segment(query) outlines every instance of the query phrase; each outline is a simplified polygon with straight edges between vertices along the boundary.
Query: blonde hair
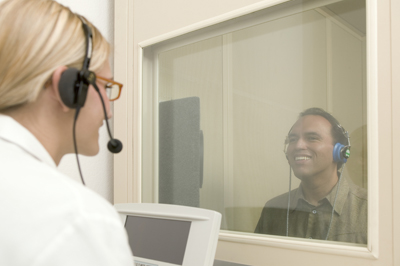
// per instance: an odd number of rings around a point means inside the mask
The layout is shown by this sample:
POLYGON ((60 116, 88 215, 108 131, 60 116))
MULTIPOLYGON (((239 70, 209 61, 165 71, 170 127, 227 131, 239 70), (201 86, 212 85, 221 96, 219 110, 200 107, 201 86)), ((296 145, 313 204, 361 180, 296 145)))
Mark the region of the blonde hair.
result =
MULTIPOLYGON (((81 69, 85 55, 86 47, 86 39, 79 16, 66 7, 52 0, 4 0, 0 5, 0 111, 30 102, 35 101, 56 68, 60 66, 66 66, 81 69)), ((87 22, 92 31, 93 37, 93 51, 89 70, 96 72, 103 67, 109 56, 110 46, 98 30, 91 23, 87 22)))

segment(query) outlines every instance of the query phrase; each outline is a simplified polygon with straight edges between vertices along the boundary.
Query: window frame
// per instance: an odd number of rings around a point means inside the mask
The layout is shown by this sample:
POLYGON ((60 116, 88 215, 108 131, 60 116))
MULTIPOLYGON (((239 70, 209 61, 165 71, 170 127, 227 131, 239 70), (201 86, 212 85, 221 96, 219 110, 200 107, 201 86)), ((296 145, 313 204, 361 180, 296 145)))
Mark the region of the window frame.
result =
MULTIPOLYGON (((336 255, 374 260, 379 258, 380 229, 379 208, 380 204, 379 197, 380 188, 378 178, 381 173, 379 155, 383 153, 385 146, 380 144, 380 136, 381 130, 379 120, 386 111, 378 97, 382 95, 378 90, 379 77, 378 60, 378 33, 378 0, 366 0, 367 10, 367 72, 368 148, 369 152, 368 161, 368 171, 369 175, 368 182, 368 242, 367 247, 354 247, 348 244, 342 245, 331 242, 322 244, 304 240, 283 239, 275 236, 249 236, 245 234, 220 231, 220 250, 224 250, 235 243, 254 247, 265 246, 281 249, 285 249, 336 255)), ((137 89, 130 94, 137 100, 133 100, 136 104, 135 108, 129 108, 127 102, 121 107, 117 107, 120 113, 130 113, 128 118, 135 118, 134 126, 139 126, 134 132, 139 133, 134 137, 133 144, 136 148, 130 155, 124 154, 125 159, 113 165, 120 168, 124 163, 132 165, 122 171, 117 170, 116 173, 121 173, 125 176, 116 181, 117 188, 128 183, 128 190, 116 197, 116 201, 141 202, 142 194, 142 185, 141 180, 143 169, 149 166, 142 165, 142 142, 143 136, 142 131, 143 83, 155 81, 143 76, 144 71, 149 69, 149 59, 144 50, 149 47, 184 34, 192 33, 200 29, 264 9, 288 1, 286 0, 265 0, 201 22, 140 42, 136 46, 132 36, 133 22, 133 6, 125 1, 121 1, 116 8, 116 12, 121 11, 125 4, 128 11, 125 21, 128 37, 124 39, 125 49, 131 45, 137 47, 136 51, 128 52, 129 58, 133 59, 133 53, 136 53, 137 69, 137 89), (127 163, 134 157, 133 163, 127 163), (137 169, 132 171, 132 166, 137 169)), ((134 72, 132 64, 128 62, 122 69, 116 69, 116 73, 130 71, 134 72)), ((390 0, 379 3, 380 12, 384 13, 390 0)), ((119 129, 126 137, 126 130, 131 136, 134 131, 131 127, 119 129)), ((134 84, 132 78, 124 77, 130 85, 134 84)), ((382 22, 384 15, 380 14, 379 17, 382 22)), ((382 40, 386 46, 388 40, 382 40)), ((117 58, 116 63, 122 60, 117 58)), ((126 123, 126 118, 122 120, 126 123)), ((386 128, 390 127, 386 124, 386 128)))

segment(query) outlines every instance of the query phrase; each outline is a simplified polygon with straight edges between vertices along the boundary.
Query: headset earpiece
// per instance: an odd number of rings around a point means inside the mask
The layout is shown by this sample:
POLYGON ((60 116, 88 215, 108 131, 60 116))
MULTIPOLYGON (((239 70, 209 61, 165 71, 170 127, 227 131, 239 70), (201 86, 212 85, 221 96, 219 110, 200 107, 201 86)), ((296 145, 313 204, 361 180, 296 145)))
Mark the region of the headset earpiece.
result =
POLYGON ((340 143, 336 143, 333 150, 333 158, 334 162, 339 162, 346 163, 348 158, 350 157, 350 147, 351 147, 349 134, 348 133, 340 124, 336 125, 338 126, 343 134, 347 139, 347 145, 344 145, 340 143))
POLYGON ((86 98, 89 84, 82 78, 80 73, 78 69, 74 68, 69 68, 63 72, 60 78, 59 85, 58 83, 60 96, 63 102, 67 107, 75 109, 84 105, 86 98))
POLYGON ((346 163, 348 158, 350 157, 350 147, 339 143, 336 143, 333 150, 333 158, 334 162, 339 162, 346 163))

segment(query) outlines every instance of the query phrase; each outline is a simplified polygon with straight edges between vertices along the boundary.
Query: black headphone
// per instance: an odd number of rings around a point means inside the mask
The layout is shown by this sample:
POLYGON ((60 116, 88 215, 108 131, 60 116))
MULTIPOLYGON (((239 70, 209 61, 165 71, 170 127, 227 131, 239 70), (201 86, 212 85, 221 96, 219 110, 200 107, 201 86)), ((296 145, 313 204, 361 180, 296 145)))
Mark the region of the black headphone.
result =
POLYGON ((113 153, 119 153, 122 149, 123 146, 121 141, 112 137, 108 121, 104 100, 96 83, 96 77, 95 72, 89 71, 89 67, 92 54, 92 38, 93 40, 92 32, 90 28, 82 17, 78 16, 82 23, 82 25, 86 39, 86 46, 84 62, 81 70, 74 68, 69 68, 62 73, 58 84, 60 97, 64 104, 71 109, 76 109, 75 117, 73 127, 73 136, 75 152, 77 160, 78 167, 82 182, 85 185, 80 167, 76 142, 75 131, 75 126, 80 109, 84 106, 89 88, 89 85, 93 85, 98 93, 102 103, 105 119, 110 140, 107 146, 109 151, 113 153))
MULTIPOLYGON (((350 157, 350 149, 351 147, 350 142, 350 138, 348 133, 340 124, 336 124, 336 125, 340 130, 343 135, 347 140, 347 145, 342 144, 338 142, 334 145, 333 152, 333 158, 334 162, 337 162, 346 163, 348 158, 350 157)), ((287 159, 288 159, 287 154, 287 147, 289 143, 289 134, 292 129, 293 128, 291 128, 288 133, 288 134, 285 139, 284 144, 284 151, 286 158, 287 159)))
POLYGON ((69 68, 62 73, 59 83, 59 90, 60 96, 64 104, 68 107, 74 109, 78 109, 84 106, 88 90, 90 84, 95 84, 96 78, 95 74, 89 70, 88 71, 92 54, 92 32, 90 28, 86 23, 83 18, 79 17, 82 21, 82 25, 86 39, 86 46, 85 57, 81 71, 75 68, 69 68))

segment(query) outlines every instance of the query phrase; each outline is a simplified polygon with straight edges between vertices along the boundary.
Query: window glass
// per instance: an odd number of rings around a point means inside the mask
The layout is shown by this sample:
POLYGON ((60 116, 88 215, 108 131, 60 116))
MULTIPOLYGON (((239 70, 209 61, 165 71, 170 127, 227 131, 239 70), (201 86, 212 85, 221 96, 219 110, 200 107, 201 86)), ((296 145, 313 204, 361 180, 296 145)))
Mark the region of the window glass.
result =
POLYGON ((358 0, 342 1, 294 1, 274 7, 274 12, 267 13, 262 23, 258 17, 254 24, 160 52, 154 58, 157 62, 157 76, 155 96, 158 106, 152 108, 157 111, 156 136, 152 143, 156 148, 155 157, 158 180, 154 181, 152 176, 144 177, 144 202, 148 201, 195 206, 218 211, 223 215, 222 230, 331 240, 367 244, 367 199, 366 70, 365 36, 366 30, 365 1, 358 0), (346 152, 352 154, 344 164, 346 152), (156 191, 154 197, 148 197, 151 191, 156 191))

